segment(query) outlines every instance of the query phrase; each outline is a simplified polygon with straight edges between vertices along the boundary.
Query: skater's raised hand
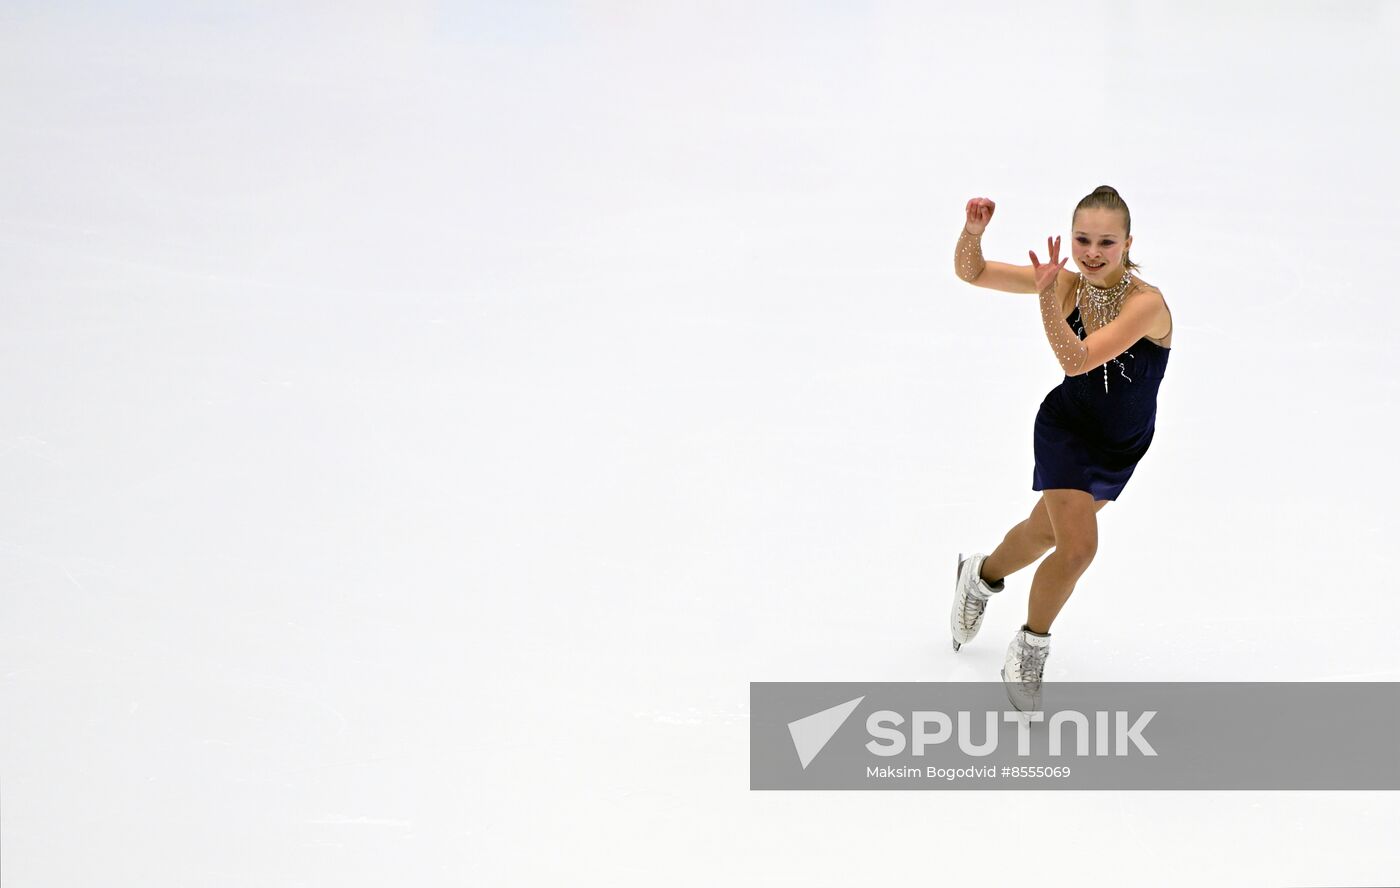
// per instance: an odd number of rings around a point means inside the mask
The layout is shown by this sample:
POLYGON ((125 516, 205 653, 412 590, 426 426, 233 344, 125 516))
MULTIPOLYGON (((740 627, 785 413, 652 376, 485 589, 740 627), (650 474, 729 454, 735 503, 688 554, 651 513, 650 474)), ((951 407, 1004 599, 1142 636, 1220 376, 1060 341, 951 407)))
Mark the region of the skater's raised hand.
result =
POLYGON ((984 231, 994 212, 995 208, 994 202, 985 198, 977 197, 970 200, 966 207, 966 218, 965 228, 970 234, 979 235, 984 231))
POLYGON ((1068 255, 1061 261, 1059 257, 1060 236, 1046 239, 1050 258, 1048 263, 1041 264, 1033 250, 1029 253, 1034 272, 1035 282, 1038 292, 1043 292, 1055 283, 1060 270, 1064 269, 1070 259, 1068 255))

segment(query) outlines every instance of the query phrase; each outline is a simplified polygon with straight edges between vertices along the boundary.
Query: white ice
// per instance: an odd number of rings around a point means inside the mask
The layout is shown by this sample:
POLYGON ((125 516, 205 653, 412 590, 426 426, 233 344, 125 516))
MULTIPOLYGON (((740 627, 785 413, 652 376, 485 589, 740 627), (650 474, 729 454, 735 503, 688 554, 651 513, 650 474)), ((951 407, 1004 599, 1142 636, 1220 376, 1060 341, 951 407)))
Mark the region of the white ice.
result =
POLYGON ((1000 884, 1373 884, 1396 877, 1394 792, 759 793, 748 790, 749 681, 993 680, 1032 573, 1013 574, 978 640, 953 655, 945 619, 956 552, 987 551, 1033 507, 1031 424, 1040 398, 1061 378, 1032 298, 978 290, 953 277, 952 250, 970 196, 998 201, 984 244, 988 258, 1025 264, 1095 185, 1114 184, 1133 208, 1134 258, 1171 304, 1176 326, 1154 445, 1119 501, 1100 513, 1100 552, 1054 628, 1051 680, 1397 680, 1396 242, 1400 4, 1055 4, 427 3, 7 3, 0 10, 0 846, 7 885, 1000 884))

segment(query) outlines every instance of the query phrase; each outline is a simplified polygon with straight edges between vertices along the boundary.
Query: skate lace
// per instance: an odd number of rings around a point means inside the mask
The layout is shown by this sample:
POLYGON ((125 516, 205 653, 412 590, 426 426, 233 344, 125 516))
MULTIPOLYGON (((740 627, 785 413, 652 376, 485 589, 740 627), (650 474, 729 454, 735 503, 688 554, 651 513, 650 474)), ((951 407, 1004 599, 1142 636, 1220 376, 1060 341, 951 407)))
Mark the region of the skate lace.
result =
POLYGON ((1021 648, 1021 660, 1018 671, 1021 682, 1027 686, 1028 690, 1039 690, 1043 679, 1043 673, 1048 655, 1048 648, 1039 647, 1023 644, 1021 648))
POLYGON ((979 597, 971 593, 967 593, 959 615, 965 629, 970 629, 981 617, 987 605, 987 600, 979 597))

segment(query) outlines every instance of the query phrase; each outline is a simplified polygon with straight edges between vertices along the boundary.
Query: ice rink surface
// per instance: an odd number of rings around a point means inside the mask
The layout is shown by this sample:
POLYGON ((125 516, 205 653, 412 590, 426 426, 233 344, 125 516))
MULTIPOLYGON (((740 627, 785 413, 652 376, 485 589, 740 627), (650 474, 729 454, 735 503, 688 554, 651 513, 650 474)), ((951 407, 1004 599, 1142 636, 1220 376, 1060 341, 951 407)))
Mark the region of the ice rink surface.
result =
POLYGON ((1133 209, 1133 257, 1171 305, 1176 327, 1153 446, 1120 499, 1100 512, 1100 552, 1055 626, 1049 680, 1400 681, 1396 548, 1397 264, 1400 3, 742 4, 4 3, 0 16, 0 878, 9 886, 1008 884, 1380 885, 1400 880, 1393 792, 749 792, 749 681, 994 680, 1033 571, 1012 575, 978 639, 954 656, 946 623, 955 554, 989 550, 1033 507, 1031 424, 1041 397, 1061 379, 1033 298, 972 288, 953 276, 952 253, 969 197, 995 199, 986 258, 1024 264, 1097 184, 1115 185, 1133 209))

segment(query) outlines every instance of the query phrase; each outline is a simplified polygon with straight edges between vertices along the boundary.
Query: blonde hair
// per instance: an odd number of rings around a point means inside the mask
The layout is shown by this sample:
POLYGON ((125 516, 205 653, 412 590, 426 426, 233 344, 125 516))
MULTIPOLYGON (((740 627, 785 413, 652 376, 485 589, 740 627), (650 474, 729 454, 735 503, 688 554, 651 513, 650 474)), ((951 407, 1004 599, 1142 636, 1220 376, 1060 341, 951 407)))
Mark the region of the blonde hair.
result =
MULTIPOLYGON (((1131 215, 1127 205, 1114 187, 1106 185, 1102 185, 1080 200, 1076 206, 1072 218, 1081 210, 1088 209, 1103 209, 1122 212, 1125 220, 1125 236, 1131 234, 1131 215)), ((1127 270, 1136 271, 1140 266, 1131 260, 1125 251, 1124 263, 1127 270)))

